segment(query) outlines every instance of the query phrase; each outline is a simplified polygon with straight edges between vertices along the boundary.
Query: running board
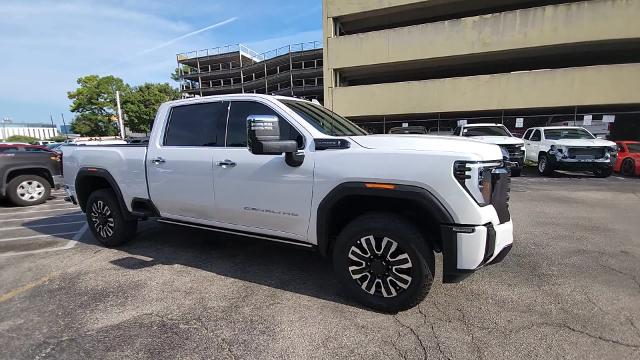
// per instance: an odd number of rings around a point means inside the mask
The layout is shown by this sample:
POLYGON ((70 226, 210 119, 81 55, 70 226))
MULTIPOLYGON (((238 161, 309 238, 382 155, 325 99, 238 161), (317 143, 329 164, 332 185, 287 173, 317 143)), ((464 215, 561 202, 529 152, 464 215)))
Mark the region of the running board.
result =
POLYGON ((298 246, 303 247, 310 249, 315 249, 315 245, 300 241, 296 240, 283 238, 279 237, 274 237, 258 234, 253 233, 221 228, 217 227, 200 224, 197 224, 170 219, 161 218, 157 220, 158 222, 189 227, 224 233, 249 237, 271 241, 285 244, 298 246))

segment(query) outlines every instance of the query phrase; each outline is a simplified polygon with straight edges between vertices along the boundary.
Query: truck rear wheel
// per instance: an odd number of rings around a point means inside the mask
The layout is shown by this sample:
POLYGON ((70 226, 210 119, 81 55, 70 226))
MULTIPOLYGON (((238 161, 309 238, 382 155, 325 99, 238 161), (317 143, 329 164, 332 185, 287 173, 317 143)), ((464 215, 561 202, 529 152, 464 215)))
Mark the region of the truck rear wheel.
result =
POLYGON ((51 186, 47 180, 37 175, 20 175, 12 179, 7 185, 6 195, 12 203, 18 206, 25 206, 36 205, 44 203, 50 197, 51 186))
POLYGON ((111 247, 120 245, 133 237, 137 229, 137 220, 126 220, 121 210, 115 194, 112 189, 102 189, 92 192, 87 201, 86 208, 85 207, 87 221, 90 229, 96 239, 102 244, 107 247, 111 247))
POLYGON ((402 217, 392 213, 373 213, 360 216, 348 224, 340 233, 334 245, 333 252, 334 271, 343 286, 357 301, 370 308, 385 312, 396 312, 412 308, 424 300, 431 287, 435 270, 434 254, 422 233, 414 224, 402 217))

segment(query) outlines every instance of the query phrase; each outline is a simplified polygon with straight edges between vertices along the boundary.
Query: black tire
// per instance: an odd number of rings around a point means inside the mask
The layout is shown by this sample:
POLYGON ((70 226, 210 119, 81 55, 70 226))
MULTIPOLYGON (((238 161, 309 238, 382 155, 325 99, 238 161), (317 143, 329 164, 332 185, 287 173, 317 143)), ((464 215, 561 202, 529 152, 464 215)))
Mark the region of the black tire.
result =
POLYGON ((122 244, 135 236, 138 220, 129 220, 125 219, 115 194, 111 189, 100 189, 91 193, 87 201, 86 208, 86 216, 89 227, 95 238, 102 244, 107 247, 114 247, 122 244))
POLYGON ((360 216, 345 226, 338 236, 333 248, 333 262, 335 274, 342 285, 355 300, 368 307, 382 312, 393 313, 412 308, 425 299, 431 287, 435 271, 435 263, 433 251, 424 235, 413 223, 402 217, 392 213, 371 213, 360 216), (367 250, 372 244, 375 256, 367 257, 371 262, 359 260, 367 250), (373 280, 372 286, 367 286, 373 280), (369 243, 373 240, 374 244, 369 243), (407 282, 406 277, 410 278, 407 282))
POLYGON ((538 164, 537 168, 540 175, 546 176, 550 176, 552 175, 554 171, 553 167, 546 154, 540 154, 538 160, 538 164))
POLYGON ((511 176, 514 177, 520 177, 522 172, 522 168, 514 168, 512 169, 511 170, 511 176))
POLYGON ((6 192, 7 196, 12 203, 18 206, 28 206, 42 204, 50 197, 51 187, 50 183, 45 179, 36 175, 21 175, 12 179, 7 185, 6 192))
POLYGON ((629 158, 626 158, 622 163, 620 169, 621 174, 624 176, 634 176, 635 174, 635 163, 633 159, 629 158))
POLYGON ((606 178, 612 175, 613 171, 612 168, 601 168, 593 171, 594 176, 598 178, 606 178))

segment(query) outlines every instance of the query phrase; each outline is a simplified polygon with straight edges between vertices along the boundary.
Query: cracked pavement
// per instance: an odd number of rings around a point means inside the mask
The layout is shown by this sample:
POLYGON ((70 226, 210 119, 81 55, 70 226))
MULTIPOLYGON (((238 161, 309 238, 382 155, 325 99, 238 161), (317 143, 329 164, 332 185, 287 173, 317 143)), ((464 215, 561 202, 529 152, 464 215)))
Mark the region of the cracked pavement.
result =
POLYGON ((640 358, 640 231, 638 227, 640 179, 601 179, 564 176, 540 178, 527 172, 525 177, 513 179, 511 207, 516 239, 514 249, 502 263, 483 269, 460 284, 441 284, 441 258, 437 255, 437 272, 430 295, 416 308, 393 315, 372 312, 351 302, 333 279, 330 266, 313 253, 253 240, 152 223, 144 223, 137 238, 119 249, 102 249, 87 232, 76 247, 67 250, 0 258, 0 359, 172 358, 206 359, 326 359, 349 358, 378 359, 621 359, 640 358))

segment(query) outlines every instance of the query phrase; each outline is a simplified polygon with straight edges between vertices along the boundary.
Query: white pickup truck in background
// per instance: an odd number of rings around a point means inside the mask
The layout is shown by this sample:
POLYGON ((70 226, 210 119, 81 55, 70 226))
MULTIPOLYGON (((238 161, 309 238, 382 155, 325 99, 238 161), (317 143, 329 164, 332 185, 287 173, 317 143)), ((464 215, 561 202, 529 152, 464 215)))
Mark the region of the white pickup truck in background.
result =
POLYGON ((513 229, 508 206, 509 179, 499 146, 454 137, 370 135, 349 121, 316 104, 298 99, 250 94, 240 94, 179 100, 163 104, 158 111, 148 145, 78 146, 65 148, 64 175, 69 198, 86 212, 91 231, 105 246, 116 246, 133 237, 139 220, 154 218, 161 222, 241 235, 314 249, 332 259, 337 278, 354 298, 371 308, 393 312, 414 307, 427 295, 435 275, 434 253, 443 253, 443 282, 457 282, 481 267, 502 261, 512 247, 513 229))
POLYGON ((508 159, 511 163, 510 170, 511 175, 515 177, 520 177, 524 165, 525 155, 524 142, 521 138, 515 137, 503 124, 485 123, 470 124, 459 126, 454 130, 453 135, 467 137, 476 140, 500 146, 508 155, 508 159))
POLYGON ((548 177, 556 170, 564 170, 591 171, 597 177, 607 177, 611 175, 616 161, 618 149, 617 144, 613 142, 597 138, 583 127, 536 127, 528 129, 523 136, 526 148, 527 160, 536 163, 540 174, 548 177))

